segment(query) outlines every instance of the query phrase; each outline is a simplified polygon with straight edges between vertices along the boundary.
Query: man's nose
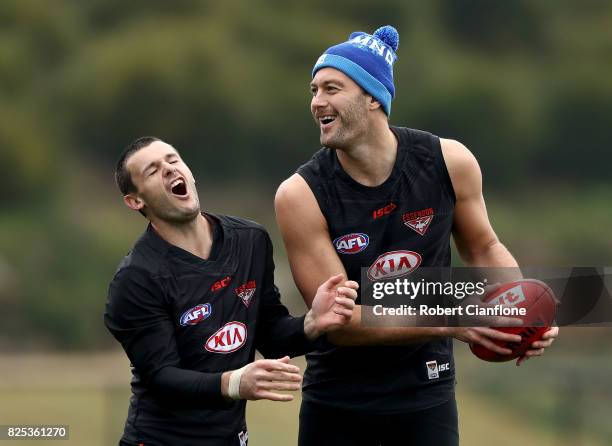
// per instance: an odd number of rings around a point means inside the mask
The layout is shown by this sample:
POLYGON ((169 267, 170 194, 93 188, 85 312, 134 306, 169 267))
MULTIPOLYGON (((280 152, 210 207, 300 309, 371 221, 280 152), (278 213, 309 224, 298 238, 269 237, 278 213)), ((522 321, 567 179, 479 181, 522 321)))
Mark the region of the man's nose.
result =
POLYGON ((164 176, 168 176, 172 174, 176 171, 176 167, 173 165, 165 161, 164 160, 162 167, 164 171, 164 176))
POLYGON ((327 100, 325 94, 321 92, 318 92, 312 96, 311 107, 313 110, 320 107, 327 105, 327 100))

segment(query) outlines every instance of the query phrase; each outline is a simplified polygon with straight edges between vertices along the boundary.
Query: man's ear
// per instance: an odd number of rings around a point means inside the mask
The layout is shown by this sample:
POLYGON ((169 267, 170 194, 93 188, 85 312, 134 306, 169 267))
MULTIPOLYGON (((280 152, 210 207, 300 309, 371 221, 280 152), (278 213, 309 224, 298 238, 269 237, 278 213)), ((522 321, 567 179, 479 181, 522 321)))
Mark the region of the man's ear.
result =
POLYGON ((373 97, 369 95, 368 94, 368 99, 367 103, 369 111, 370 110, 375 110, 382 107, 381 106, 381 105, 379 101, 378 101, 373 97))
POLYGON ((145 206, 145 204, 143 200, 135 194, 131 193, 126 195, 123 197, 125 205, 132 209, 137 211, 141 211, 145 206))

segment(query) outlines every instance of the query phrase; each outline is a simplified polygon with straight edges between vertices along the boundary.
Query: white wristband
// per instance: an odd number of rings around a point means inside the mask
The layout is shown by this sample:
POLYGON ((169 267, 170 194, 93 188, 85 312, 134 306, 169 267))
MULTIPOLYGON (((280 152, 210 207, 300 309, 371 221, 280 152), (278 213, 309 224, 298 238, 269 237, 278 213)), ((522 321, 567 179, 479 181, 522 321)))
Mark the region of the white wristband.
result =
POLYGON ((244 373, 245 369, 249 364, 239 369, 232 371, 229 378, 228 391, 228 396, 232 399, 237 400, 241 399, 240 394, 240 385, 242 374, 244 373))

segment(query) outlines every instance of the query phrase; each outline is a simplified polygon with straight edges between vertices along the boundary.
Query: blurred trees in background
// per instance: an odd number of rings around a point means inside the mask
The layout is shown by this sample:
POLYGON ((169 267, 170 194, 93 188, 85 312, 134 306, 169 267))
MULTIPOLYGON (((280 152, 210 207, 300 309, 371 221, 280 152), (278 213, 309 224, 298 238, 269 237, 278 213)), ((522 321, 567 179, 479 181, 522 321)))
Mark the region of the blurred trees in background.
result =
MULTIPOLYGON (((274 187, 318 148, 318 131, 309 114, 309 84, 312 65, 325 48, 345 40, 353 30, 373 31, 383 24, 394 24, 401 34, 395 71, 396 97, 391 118, 393 124, 423 129, 464 142, 476 155, 482 167, 487 191, 501 199, 488 202, 495 227, 521 259, 556 264, 609 264, 610 237, 602 234, 601 222, 612 224, 610 183, 612 95, 612 3, 604 1, 530 0, 497 1, 477 0, 385 1, 245 1, 155 0, 124 2, 113 0, 67 1, 9 0, 0 3, 0 164, 5 168, 0 178, 0 301, 4 305, 0 344, 4 348, 27 345, 81 348, 108 344, 100 322, 108 279, 133 240, 135 225, 127 222, 112 181, 113 163, 122 147, 140 135, 153 134, 175 145, 216 196, 229 186, 239 192, 241 184, 257 185, 263 191, 257 199, 267 207, 258 217, 275 232, 269 211, 274 187)), ((245 197, 237 192, 227 200, 239 203, 245 197)))

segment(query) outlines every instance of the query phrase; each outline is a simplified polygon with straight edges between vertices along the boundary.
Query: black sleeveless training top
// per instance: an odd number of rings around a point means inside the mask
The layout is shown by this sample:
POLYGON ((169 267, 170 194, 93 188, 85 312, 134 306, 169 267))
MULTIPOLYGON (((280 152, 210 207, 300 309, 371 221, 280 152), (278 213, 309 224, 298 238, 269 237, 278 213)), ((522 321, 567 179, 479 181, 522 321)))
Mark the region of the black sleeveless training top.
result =
MULTIPOLYGON (((414 267, 450 267, 450 243, 455 197, 452 185, 441 151, 439 138, 427 132, 399 127, 390 127, 398 140, 397 156, 391 175, 383 184, 375 187, 364 186, 345 173, 333 149, 323 148, 297 171, 308 183, 327 222, 331 238, 350 279, 360 282, 360 268, 369 266, 373 279, 388 278, 405 273, 401 268, 414 267)), ((455 375, 451 338, 442 338, 435 341, 396 346, 338 347, 331 344, 306 356, 308 365, 304 376, 303 399, 339 408, 389 414, 425 409, 446 402, 454 393, 455 375)))

